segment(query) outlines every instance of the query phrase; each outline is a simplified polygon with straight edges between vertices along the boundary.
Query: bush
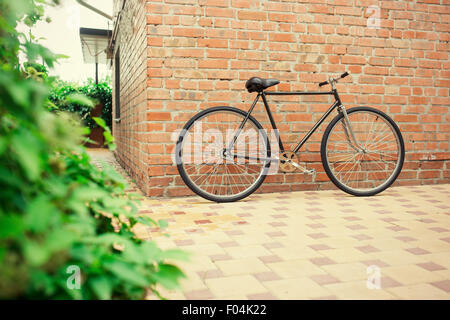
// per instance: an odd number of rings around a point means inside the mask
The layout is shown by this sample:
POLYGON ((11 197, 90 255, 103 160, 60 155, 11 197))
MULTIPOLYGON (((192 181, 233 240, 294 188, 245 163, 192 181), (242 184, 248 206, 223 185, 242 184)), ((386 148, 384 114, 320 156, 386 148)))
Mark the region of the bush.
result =
POLYGON ((34 80, 42 81, 48 79, 48 71, 45 65, 33 62, 26 62, 23 64, 24 70, 24 75, 28 78, 34 78, 34 80))
POLYGON ((80 86, 76 84, 59 81, 54 86, 51 92, 49 99, 60 110, 76 113, 82 119, 84 124, 90 128, 96 127, 97 125, 90 115, 92 108, 83 104, 67 101, 67 97, 76 93, 78 94, 82 94, 93 99, 97 103, 103 104, 102 115, 101 117, 109 128, 112 124, 112 90, 108 79, 101 81, 97 84, 90 78, 88 82, 80 86))
MULTIPOLYGON (((178 250, 161 250, 155 243, 136 239, 132 228, 138 223, 165 228, 164 221, 156 222, 145 216, 138 216, 136 196, 125 194, 126 184, 122 177, 111 168, 100 170, 91 164, 89 157, 81 143, 86 132, 70 114, 62 112, 52 113, 47 109, 50 87, 47 81, 41 77, 25 77, 19 66, 17 57, 19 50, 24 52, 28 61, 43 60, 50 69, 56 56, 40 45, 23 39, 15 30, 17 21, 22 20, 30 25, 43 18, 43 6, 47 1, 9 0, 0 2, 0 98, 0 278, 0 298, 41 299, 144 299, 148 288, 158 294, 155 288, 159 284, 170 289, 176 288, 183 273, 179 268, 167 261, 186 258, 186 254, 178 250), (79 276, 81 274, 81 287, 77 287, 79 276)), ((94 119, 100 125, 105 125, 101 119, 94 119)))

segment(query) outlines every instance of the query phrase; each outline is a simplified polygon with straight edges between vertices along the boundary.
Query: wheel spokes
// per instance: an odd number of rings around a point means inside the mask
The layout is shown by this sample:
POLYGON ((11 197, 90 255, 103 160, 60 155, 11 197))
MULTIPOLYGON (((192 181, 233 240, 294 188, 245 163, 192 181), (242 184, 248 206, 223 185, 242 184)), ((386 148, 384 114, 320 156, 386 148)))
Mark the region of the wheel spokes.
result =
POLYGON ((381 187, 394 173, 400 160, 400 142, 393 127, 385 118, 374 112, 364 111, 356 111, 348 114, 352 130, 358 143, 363 149, 355 151, 350 142, 345 131, 344 122, 343 118, 336 123, 330 132, 327 141, 326 152, 326 156, 329 167, 332 174, 341 184, 355 191, 366 191, 381 187))
POLYGON ((210 113, 197 120, 185 134, 180 151, 184 170, 189 180, 196 188, 205 193, 213 196, 223 198, 232 197, 241 194, 256 184, 263 173, 267 160, 267 142, 260 137, 261 134, 253 121, 247 120, 230 152, 239 157, 231 157, 224 153, 228 148, 244 118, 242 114, 235 112, 222 110, 210 113))

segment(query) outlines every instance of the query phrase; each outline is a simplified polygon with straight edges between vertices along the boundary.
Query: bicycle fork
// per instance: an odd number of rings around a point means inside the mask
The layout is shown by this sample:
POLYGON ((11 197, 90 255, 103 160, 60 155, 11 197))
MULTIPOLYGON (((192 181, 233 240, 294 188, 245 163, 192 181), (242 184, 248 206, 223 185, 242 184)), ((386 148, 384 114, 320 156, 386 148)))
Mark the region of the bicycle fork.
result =
POLYGON ((343 125, 345 134, 350 146, 357 152, 366 152, 366 150, 362 147, 360 145, 356 138, 347 113, 345 107, 342 105, 338 106, 339 112, 343 113, 344 117, 344 120, 343 125), (349 134, 348 130, 349 132, 350 130, 350 136, 349 134))

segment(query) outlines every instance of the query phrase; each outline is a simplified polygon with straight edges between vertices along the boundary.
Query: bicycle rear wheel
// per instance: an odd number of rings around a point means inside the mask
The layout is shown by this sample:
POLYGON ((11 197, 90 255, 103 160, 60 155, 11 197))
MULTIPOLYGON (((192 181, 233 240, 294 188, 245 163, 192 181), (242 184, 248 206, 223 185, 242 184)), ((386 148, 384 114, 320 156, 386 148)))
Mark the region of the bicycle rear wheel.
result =
POLYGON ((214 107, 201 112, 192 118, 185 126, 180 135, 176 145, 176 161, 179 173, 186 185, 198 195, 206 199, 217 202, 230 202, 242 199, 253 193, 264 181, 270 165, 270 145, 266 134, 261 125, 250 115, 230 151, 229 147, 235 134, 239 129, 241 124, 248 114, 240 109, 228 107, 214 107))
POLYGON ((325 171, 332 182, 340 189, 350 194, 358 196, 372 196, 388 188, 396 179, 400 173, 404 162, 405 151, 403 139, 399 128, 391 118, 379 110, 367 107, 358 107, 347 110, 349 121, 356 139, 361 149, 353 142, 352 136, 346 124, 343 113, 341 113, 331 121, 324 134, 321 145, 321 157, 325 171))

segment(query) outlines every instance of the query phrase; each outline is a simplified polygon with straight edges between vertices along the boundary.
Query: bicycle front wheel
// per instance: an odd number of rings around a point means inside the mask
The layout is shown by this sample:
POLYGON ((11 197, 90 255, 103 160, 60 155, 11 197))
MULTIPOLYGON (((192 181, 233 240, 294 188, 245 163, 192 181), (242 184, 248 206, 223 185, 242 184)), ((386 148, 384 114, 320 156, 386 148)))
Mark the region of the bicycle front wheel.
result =
POLYGON ((241 125, 248 114, 240 109, 229 107, 213 107, 197 114, 186 124, 179 137, 175 150, 177 166, 180 175, 187 186, 198 195, 206 199, 217 202, 230 202, 242 199, 254 192, 261 184, 267 175, 270 164, 270 145, 266 134, 259 122, 249 115, 244 125, 241 125))
POLYGON ((340 189, 350 194, 358 196, 372 196, 388 188, 396 179, 400 173, 404 162, 405 151, 403 139, 399 128, 391 118, 379 110, 367 107, 357 107, 347 110, 347 113, 351 128, 351 132, 348 126, 343 113, 341 113, 330 122, 323 136, 321 146, 321 157, 325 171, 332 182, 340 189))

